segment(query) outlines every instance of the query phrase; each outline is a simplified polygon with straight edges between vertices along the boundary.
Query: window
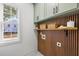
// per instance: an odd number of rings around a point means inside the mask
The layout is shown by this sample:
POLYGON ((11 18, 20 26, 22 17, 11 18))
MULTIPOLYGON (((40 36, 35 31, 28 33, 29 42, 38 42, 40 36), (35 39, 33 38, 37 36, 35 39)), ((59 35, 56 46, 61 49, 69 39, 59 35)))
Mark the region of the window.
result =
POLYGON ((20 38, 19 40, 19 20, 18 13, 18 9, 12 6, 5 4, 0 4, 0 11, 1 9, 0 14, 0 44, 1 46, 3 42, 3 46, 4 45, 10 44, 8 43, 12 44, 11 43, 19 42, 20 38), (1 18, 1 16, 2 16, 2 17, 1 18), (6 43, 7 43, 8 44, 6 44, 6 43))

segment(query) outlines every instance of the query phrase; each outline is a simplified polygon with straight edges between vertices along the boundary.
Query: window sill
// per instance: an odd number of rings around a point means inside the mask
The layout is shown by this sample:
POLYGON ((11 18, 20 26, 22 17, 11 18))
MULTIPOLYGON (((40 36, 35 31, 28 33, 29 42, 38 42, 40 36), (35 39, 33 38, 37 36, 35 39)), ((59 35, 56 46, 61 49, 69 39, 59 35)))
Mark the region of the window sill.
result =
POLYGON ((17 39, 13 40, 1 40, 0 42, 0 46, 8 46, 19 43, 21 41, 19 40, 15 40, 17 39))

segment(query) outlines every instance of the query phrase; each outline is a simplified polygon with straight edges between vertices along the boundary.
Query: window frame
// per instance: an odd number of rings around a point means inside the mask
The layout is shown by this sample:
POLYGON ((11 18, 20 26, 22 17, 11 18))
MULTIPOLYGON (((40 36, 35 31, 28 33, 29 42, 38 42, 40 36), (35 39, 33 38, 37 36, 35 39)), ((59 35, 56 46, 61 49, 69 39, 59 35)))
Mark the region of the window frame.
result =
MULTIPOLYGON (((0 25, 1 27, 1 32, 0 39, 1 37, 0 42, 0 46, 3 46, 15 44, 21 42, 20 37, 20 20, 19 16, 20 18, 19 13, 19 9, 14 6, 8 5, 9 6, 16 8, 17 12, 18 22, 17 20, 18 23, 17 28, 18 28, 17 32, 18 30, 17 34, 17 38, 12 40, 6 40, 3 38, 4 34, 4 24, 3 26, 4 22, 3 20, 4 18, 4 13, 3 15, 4 11, 3 12, 4 8, 4 4, 0 4, 2 7, 2 8, 0 8, 1 9, 2 9, 2 13, 1 11, 3 17, 2 18, 1 20, 2 24, 0 25)), ((7 5, 7 4, 6 3, 6 5, 7 5)))

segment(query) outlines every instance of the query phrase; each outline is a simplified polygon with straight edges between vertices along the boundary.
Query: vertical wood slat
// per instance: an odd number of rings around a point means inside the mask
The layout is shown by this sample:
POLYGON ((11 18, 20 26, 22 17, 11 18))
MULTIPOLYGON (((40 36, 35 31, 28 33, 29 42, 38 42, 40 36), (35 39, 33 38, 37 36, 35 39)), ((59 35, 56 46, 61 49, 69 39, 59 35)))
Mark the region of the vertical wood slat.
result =
MULTIPOLYGON (((68 32, 67 41, 67 45, 66 43, 67 47, 66 46, 67 49, 67 56, 69 56, 69 30, 68 32)), ((69 21, 69 16, 67 16, 67 21, 69 21)))
MULTIPOLYGON (((76 46, 76 30, 74 30, 74 42, 73 46, 74 44, 74 49, 75 53, 73 54, 77 55, 76 46)), ((74 14, 74 20, 76 23, 76 14, 74 14)), ((75 25, 76 27, 76 24, 75 25)))
MULTIPOLYGON (((72 48, 71 50, 72 46, 71 44, 72 42, 71 37, 72 39, 71 34, 71 30, 69 30, 69 52, 70 50, 69 54, 71 57, 72 53, 72 48)), ((71 15, 69 19, 72 20, 71 17, 71 15)))
POLYGON ((77 41, 78 47, 77 45, 78 49, 77 47, 78 51, 77 49, 78 53, 78 57, 79 55, 79 30, 77 30, 78 34, 77 36, 78 42, 77 41))
MULTIPOLYGON (((73 46, 73 30, 70 30, 70 37, 71 41, 70 39, 71 44, 70 47, 71 45, 70 51, 71 49, 71 56, 73 56, 73 51, 74 53, 73 46)), ((73 16, 72 14, 71 19, 73 22, 73 16)))
POLYGON ((74 50, 73 54, 75 57, 75 32, 73 30, 73 45, 72 43, 73 47, 73 52, 74 50))
MULTIPOLYGON (((73 51, 72 55, 75 56, 75 35, 74 37, 75 31, 73 29, 71 35, 72 33, 72 53, 73 51)), ((72 15, 72 21, 76 21, 75 20, 74 16, 76 15, 72 15)))
MULTIPOLYGON (((78 32, 76 29, 76 55, 78 55, 78 49, 77 51, 78 45, 77 47, 78 40, 77 36, 79 35, 77 34, 78 32)), ((77 17, 77 13, 76 16, 76 25, 77 27, 77 22, 78 18, 77 17)))
MULTIPOLYGON (((70 41, 70 37, 69 39, 70 35, 69 36, 70 32, 69 30, 68 33, 68 41, 67 39, 68 45, 67 43, 68 49, 68 57, 70 54, 70 50, 69 52, 70 45, 69 47, 70 43, 69 45, 70 41)), ((71 16, 68 16, 68 21, 70 17, 71 16)))
POLYGON ((73 48, 73 56, 75 56, 75 31, 73 31, 73 36, 72 34, 73 38, 73 44, 72 42, 73 48))
MULTIPOLYGON (((73 56, 75 56, 75 47, 74 49, 75 45, 74 34, 74 29, 72 32, 72 48, 73 56)), ((74 17, 76 15, 72 15, 72 20, 74 21, 75 20, 74 17)))
MULTIPOLYGON (((77 41, 78 47, 77 45, 78 49, 77 47, 78 55, 79 57, 79 30, 77 32, 78 36, 77 34, 78 41, 77 39, 78 43, 77 41)), ((78 13, 77 22, 77 27, 79 28, 79 15, 78 13)))
MULTIPOLYGON (((71 37, 72 39, 71 34, 72 33, 70 29, 69 32, 69 54, 71 57, 72 53, 72 40, 71 37)), ((69 20, 72 20, 72 17, 70 16, 69 20)))
MULTIPOLYGON (((73 43, 74 55, 76 55, 76 51, 74 50, 76 50, 75 45, 76 41, 75 40, 75 32, 73 32, 73 39, 74 43, 73 43)), ((75 13, 73 17, 73 18, 75 22, 75 13)))
MULTIPOLYGON (((65 46, 64 47, 65 51, 65 55, 68 56, 69 56, 69 31, 66 32, 68 32, 68 36, 65 37, 65 42, 64 40, 65 46)), ((66 17, 65 20, 68 21, 69 19, 69 17, 66 17)))
MULTIPOLYGON (((75 47, 75 56, 77 54, 76 49, 76 30, 74 34, 75 38, 75 45, 74 43, 75 47)), ((76 23, 76 13, 75 15, 75 18, 74 19, 76 23)), ((75 25, 76 27, 76 24, 75 25)))

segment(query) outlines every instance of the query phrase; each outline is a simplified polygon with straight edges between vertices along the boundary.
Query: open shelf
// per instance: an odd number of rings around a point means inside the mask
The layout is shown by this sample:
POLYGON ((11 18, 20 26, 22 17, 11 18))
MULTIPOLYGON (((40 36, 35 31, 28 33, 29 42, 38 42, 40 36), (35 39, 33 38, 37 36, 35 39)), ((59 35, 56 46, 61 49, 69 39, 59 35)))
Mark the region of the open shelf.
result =
POLYGON ((34 29, 37 30, 78 30, 78 28, 57 28, 55 29, 34 29))

